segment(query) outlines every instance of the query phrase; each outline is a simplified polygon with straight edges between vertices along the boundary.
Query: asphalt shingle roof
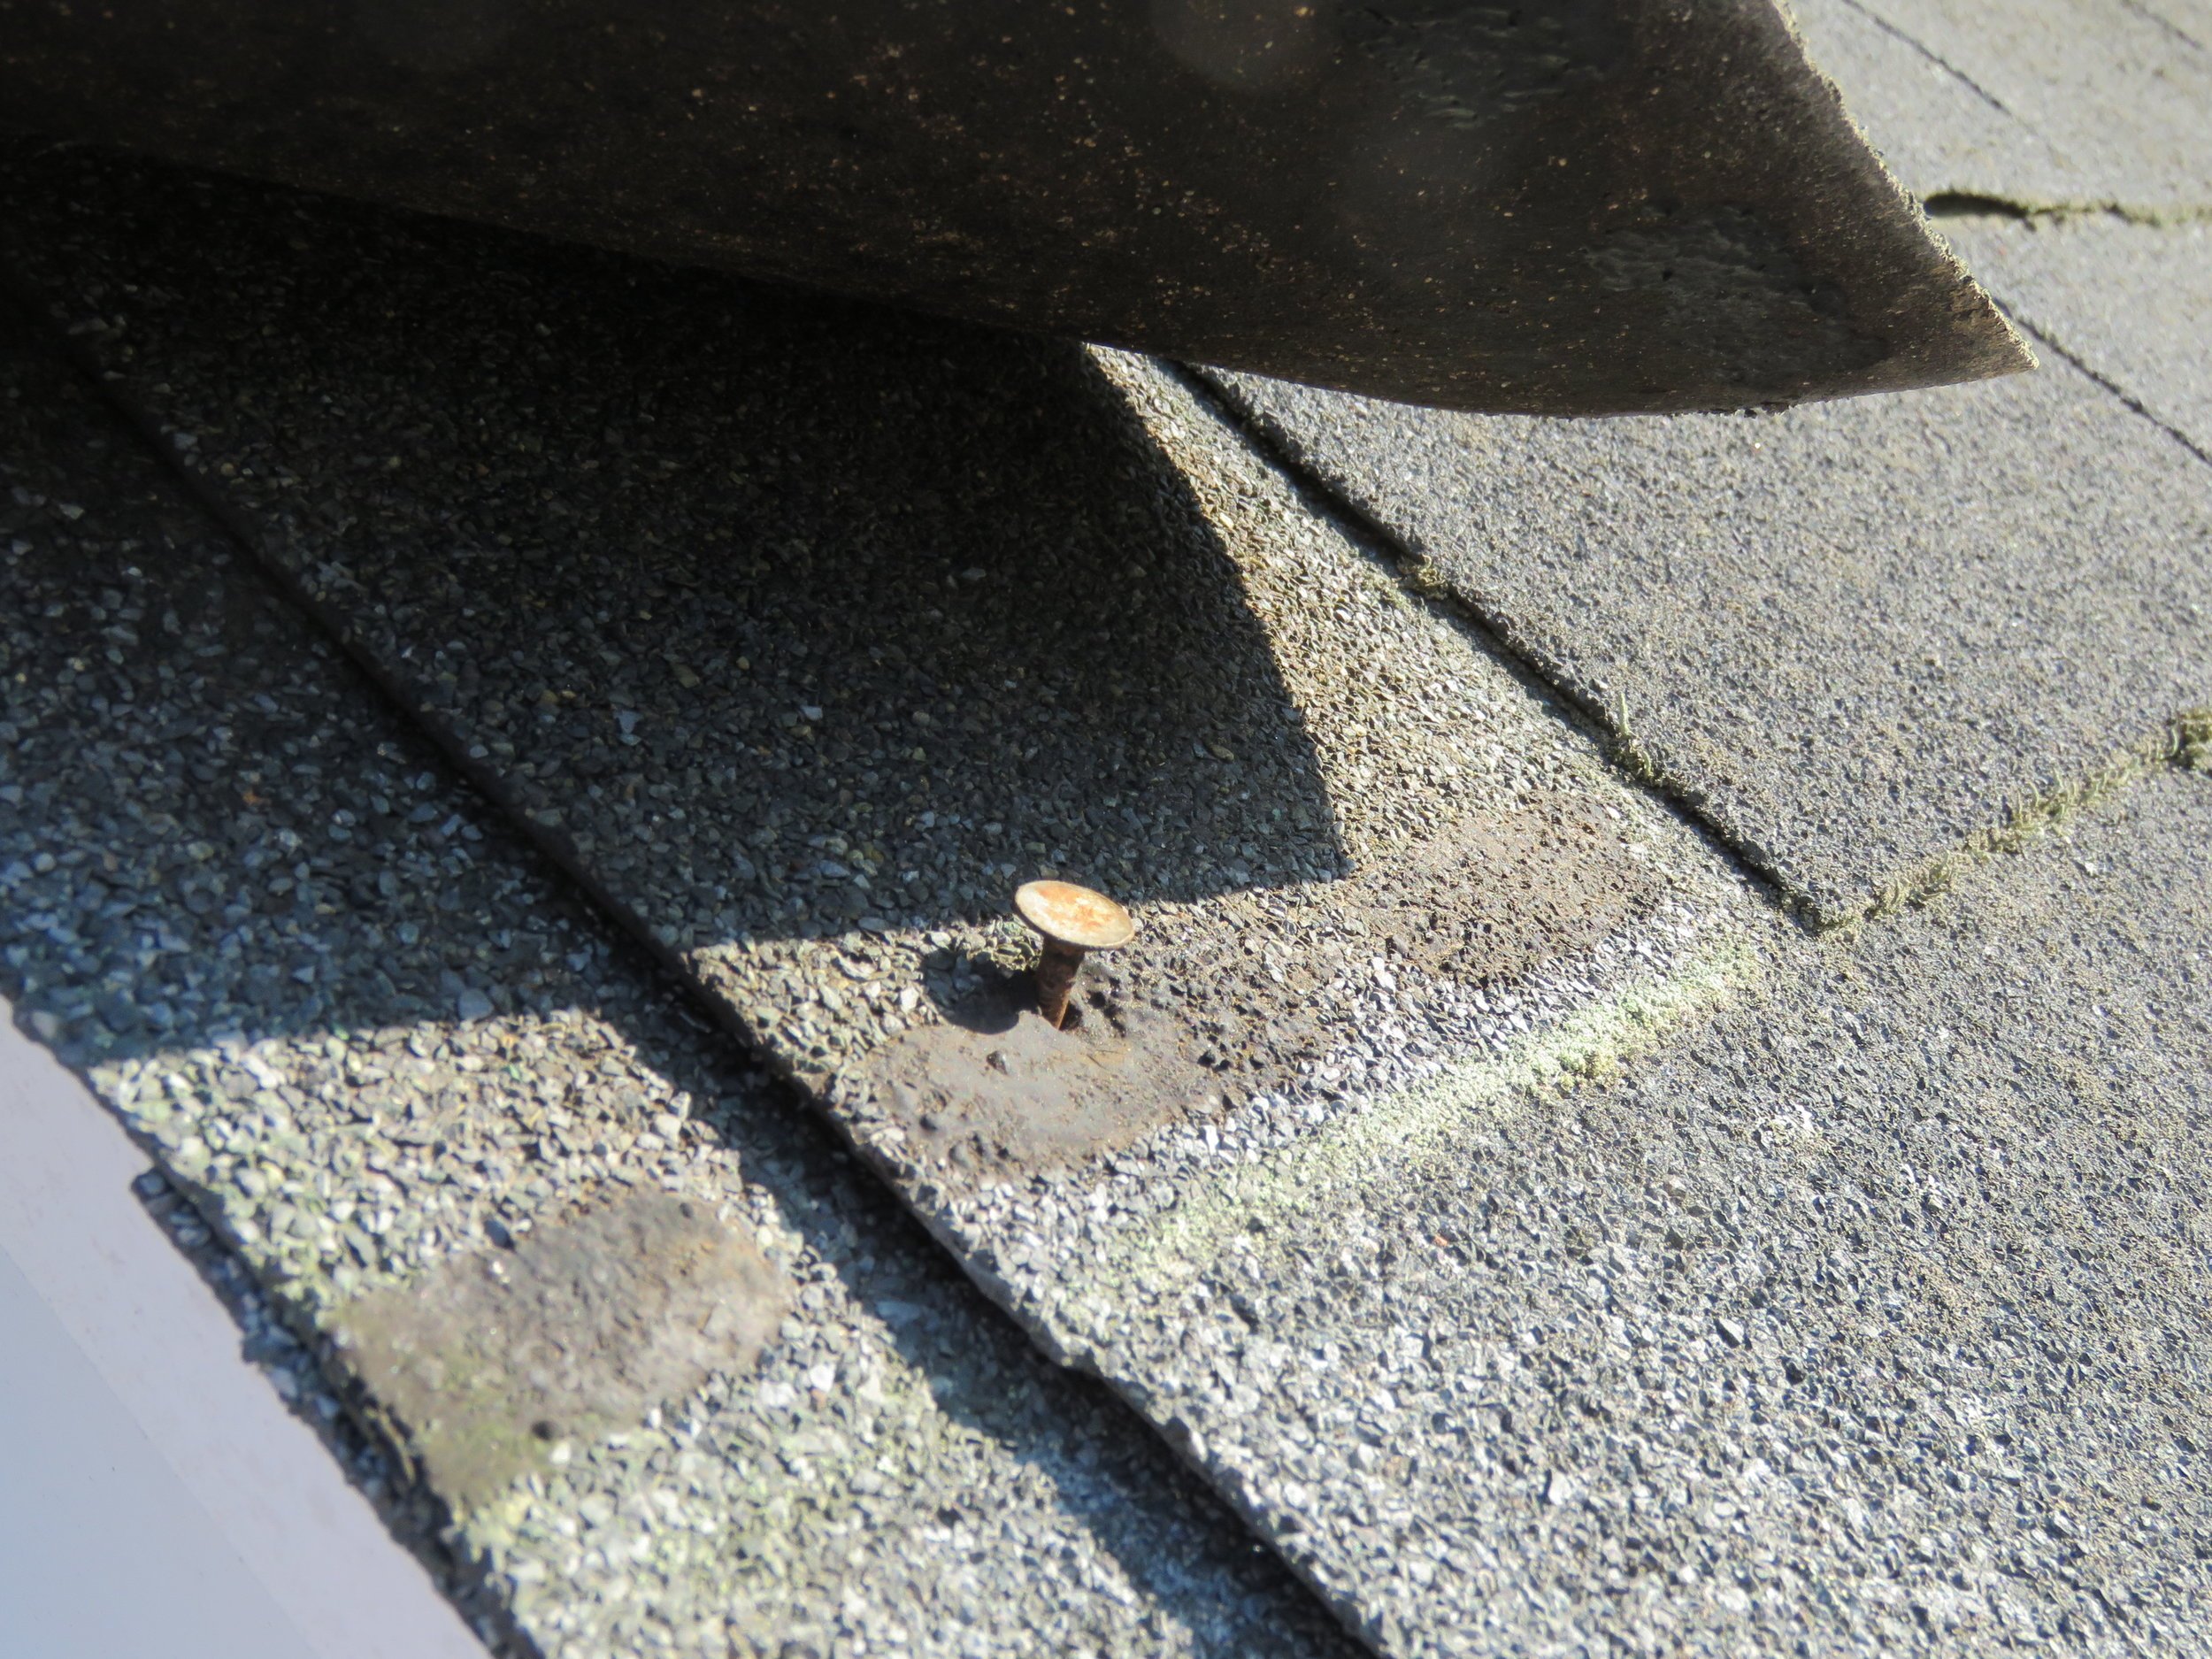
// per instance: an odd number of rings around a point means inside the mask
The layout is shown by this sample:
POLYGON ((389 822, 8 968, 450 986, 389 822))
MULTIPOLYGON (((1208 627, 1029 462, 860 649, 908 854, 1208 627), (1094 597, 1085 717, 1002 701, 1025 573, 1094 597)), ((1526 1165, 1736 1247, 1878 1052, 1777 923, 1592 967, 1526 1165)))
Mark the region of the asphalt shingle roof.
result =
POLYGON ((2212 699, 2202 618, 2212 597, 2212 505, 2200 458, 2088 376, 2058 358, 2037 374, 1899 399, 1848 401, 1763 416, 1577 423, 1459 416, 1224 374, 1215 381, 1238 412, 1636 749, 1676 792, 1824 924, 1847 919, 1914 883, 1949 849, 2212 699))
MULTIPOLYGON (((446 1555, 449 1585, 499 1641, 549 1653, 832 1653, 895 1643, 918 1654, 1338 1653, 1336 1626, 1114 1401, 1040 1356, 742 1050, 707 1032, 642 957, 569 892, 280 599, 54 357, 28 348, 0 358, 0 611, 8 688, 0 737, 0 959, 20 1018, 81 1071, 248 1268, 295 1338, 270 1360, 281 1386, 353 1459, 355 1475, 412 1544, 446 1555), (523 1264, 534 1235, 658 1194, 687 1205, 770 1269, 772 1340, 761 1363, 635 1403, 631 1422, 547 1420, 503 1494, 464 1509, 451 1532, 412 1501, 406 1463, 344 1433, 341 1402, 410 1438, 433 1428, 383 1356, 335 1346, 363 1330, 363 1299, 523 1264)), ((582 1350, 584 1319, 453 1333, 524 1350, 582 1350)), ((646 1312, 641 1296, 598 1311, 618 1327, 646 1312)), ((633 1324, 634 1348, 672 1334, 633 1324)), ((465 1494, 434 1469, 435 1497, 465 1494)))
POLYGON ((2117 210, 2153 219, 2201 216, 2212 204, 2205 158, 2212 150, 2212 11, 2197 0, 2039 0, 2030 5, 1990 8, 1964 0, 1798 0, 1791 6, 1814 61, 1842 87, 1847 107, 1908 188, 1923 196, 1962 196, 2024 209, 2117 210))
MULTIPOLYGON (((2081 307, 2092 279, 2006 224, 1964 227, 2085 371, 1750 420, 1467 422, 987 333, 80 153, 18 150, 2 176, 15 279, 228 542, 35 356, 12 365, 8 991, 138 1128, 308 1335, 346 1330, 352 1298, 500 1253, 619 1187, 710 1209, 786 1281, 790 1310, 755 1367, 710 1372, 631 1429, 537 1435, 504 1497, 462 1499, 461 1555, 530 1638, 555 1651, 892 1640, 922 1651, 1325 1650, 1319 1610, 1197 1494, 1156 1431, 1351 1628, 1387 1655, 2182 1646, 2203 1630, 2208 491, 2191 422, 2199 375, 2143 348, 2149 321, 2081 307), (1002 907, 1022 879, 1090 879, 1131 904, 1142 931, 1086 973, 1081 1025, 1046 1032, 1021 1006, 1025 938, 1002 907), (949 1275, 939 1248, 1057 1356, 1126 1402, 1059 1375, 949 1275), (260 585, 270 574, 377 678, 377 696, 260 585), (820 1113, 935 1243, 791 1106, 820 1113), (611 936, 625 929, 674 976, 658 982, 611 936)), ((2139 273, 2178 232, 2078 227, 2139 273)), ((2057 36, 2032 28, 1964 70, 1986 89, 2057 36)), ((1861 32, 1966 60, 1939 17, 1861 32)))
POLYGON ((2212 388, 2205 373, 2202 342, 2212 332, 2212 220, 2160 227, 2132 224, 2108 215, 2017 220, 1986 218, 1948 222, 1945 230, 1963 256, 1971 259, 2048 351, 2072 358, 2203 456, 2212 456, 2212 388))

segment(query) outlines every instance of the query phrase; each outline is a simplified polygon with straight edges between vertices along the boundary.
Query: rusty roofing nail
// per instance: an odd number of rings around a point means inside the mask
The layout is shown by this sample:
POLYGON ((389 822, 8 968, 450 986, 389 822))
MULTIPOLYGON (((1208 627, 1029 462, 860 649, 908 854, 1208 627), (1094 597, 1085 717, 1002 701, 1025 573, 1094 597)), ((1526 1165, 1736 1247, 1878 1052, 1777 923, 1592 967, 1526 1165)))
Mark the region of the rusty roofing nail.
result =
POLYGON ((1014 895, 1017 911, 1043 941, 1036 972, 1038 1010, 1055 1029, 1064 1026, 1070 995, 1080 962, 1087 950, 1110 950, 1124 945, 1134 935, 1135 923, 1123 905, 1102 895, 1069 882, 1040 879, 1024 884, 1014 895))

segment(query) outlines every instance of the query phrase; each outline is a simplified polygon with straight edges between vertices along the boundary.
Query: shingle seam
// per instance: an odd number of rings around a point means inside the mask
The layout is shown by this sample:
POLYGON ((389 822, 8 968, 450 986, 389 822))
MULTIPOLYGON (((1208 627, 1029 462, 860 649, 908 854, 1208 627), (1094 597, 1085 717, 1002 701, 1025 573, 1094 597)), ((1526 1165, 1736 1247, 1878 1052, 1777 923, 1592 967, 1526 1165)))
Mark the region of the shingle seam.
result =
MULTIPOLYGON (((2029 841, 2170 764, 2203 768, 2212 764, 2212 707, 2185 708, 2149 735, 2096 767, 2007 808, 2000 822, 1985 826, 1846 908, 1822 903, 1706 809, 1707 795, 1636 736, 1624 695, 1609 705, 1578 687, 1549 651, 1446 583, 1430 558, 1395 530, 1344 496, 1297 456, 1273 426, 1189 365, 1170 365, 1171 370, 1289 480, 1311 509, 1336 524, 1416 597, 1443 611, 1516 672, 1558 699, 1606 752, 1618 771, 1707 839, 1778 910, 1816 936, 1847 933, 1902 911, 1950 889, 1962 872, 2029 841)), ((2019 325, 2209 465, 2212 457, 2046 334, 2019 325)))
MULTIPOLYGON (((153 1215, 234 1319, 238 1318, 242 1293, 211 1270, 215 1260, 227 1260, 311 1360, 329 1393, 347 1405, 342 1419, 352 1421, 397 1476, 411 1469, 403 1438, 390 1431, 371 1429, 380 1412, 343 1365, 335 1363, 330 1340, 297 1299, 256 1268, 212 1187, 179 1167, 158 1140, 119 1111, 104 1090, 89 1091, 209 1236, 196 1254, 179 1238, 171 1218, 153 1215)), ((511 1604, 493 1590, 491 1567, 483 1558, 455 1548, 442 1532, 402 1523, 379 1505, 379 1520, 435 1580, 494 1659, 543 1659, 545 1650, 520 1624, 511 1604)), ((147 441, 147 429, 114 395, 73 342, 54 334, 48 314, 11 270, 0 268, 0 311, 13 311, 26 325, 34 349, 66 366, 90 391, 119 429, 118 437, 150 449, 165 477, 186 481, 186 496, 247 559, 255 574, 273 574, 265 560, 190 488, 188 476, 160 453, 163 446, 147 441)), ((333 1423, 304 1411, 295 1413, 342 1463, 343 1453, 333 1423)), ((382 702, 390 701, 379 684, 361 687, 382 702)), ((341 662, 354 667, 358 660, 342 643, 341 662)), ((444 1515, 443 1499, 419 1489, 444 1515)))
MULTIPOLYGON (((460 737, 422 712, 426 704, 352 636, 340 616, 265 548, 257 527, 211 480, 187 465, 170 443, 158 419, 129 398, 76 340, 56 336, 51 313, 35 288, 0 258, 0 303, 13 303, 190 503, 364 679, 388 711, 434 752, 511 826, 519 842, 569 882, 684 996, 687 1011, 718 1036, 736 1042, 775 1079, 810 1097, 815 1094, 778 1045, 764 1041, 658 936, 640 913, 598 879, 565 836, 537 820, 489 764, 472 757, 460 737)), ((1245 1494, 1231 1489, 1171 1425, 1156 1428, 1125 1396, 1126 1383, 1107 1374, 1094 1356, 1064 1350, 1046 1328, 1024 1316, 1013 1287, 962 1247, 947 1217, 910 1201, 881 1156, 839 1114, 821 1110, 813 1114, 981 1293, 1048 1360, 1097 1384, 1127 1416, 1126 1427, 1162 1443, 1234 1516, 1256 1548, 1264 1548, 1360 1643, 1380 1653, 1382 1636, 1375 1617, 1348 1592, 1325 1584, 1308 1564, 1272 1547, 1245 1494)))
POLYGON ((1506 616, 1491 614, 1445 580, 1431 558, 1394 528, 1345 496, 1299 457, 1274 426, 1190 365, 1164 364, 1164 367, 1230 426, 1297 491, 1302 503, 1362 548, 1413 597, 1448 618, 1529 688, 1558 703, 1571 721, 1598 745, 1619 772, 1702 837, 1774 908, 1815 934, 1847 924, 1857 912, 1837 913, 1791 882, 1783 871, 1708 810, 1708 794, 1634 734, 1624 696, 1610 703, 1580 687, 1541 641, 1521 632, 1506 616))
POLYGON ((2047 200, 1962 188, 1932 191, 1921 198, 1922 210, 1932 219, 1992 219, 2035 223, 2062 223, 2101 217, 2140 228, 2168 229, 2212 223, 2212 204, 2153 207, 2111 197, 2093 200, 2047 200))
MULTIPOLYGON (((1281 1217, 1288 1207, 1315 1202, 1315 1182, 1342 1181, 1347 1170, 1386 1146, 1397 1158, 1414 1162, 1417 1148, 1437 1141, 1447 1118, 1502 1110, 1507 1102, 1552 1098, 1649 1053, 1758 981, 1766 959, 1740 943, 1707 950, 1674 972, 1634 982, 1609 1007, 1579 1015, 1555 1030, 1527 1038, 1497 1058, 1465 1060, 1395 1094, 1371 1117, 1355 1120, 1289 1154, 1285 1163, 1236 1170, 1225 1186, 1196 1185, 1164 1217, 1117 1240, 1100 1264, 1110 1274, 1133 1275, 1156 1286, 1187 1277, 1230 1229, 1281 1217)), ((1170 1418, 1164 1438, 1258 1537, 1271 1538, 1270 1498, 1250 1471, 1203 1462, 1190 1425, 1179 1415, 1170 1418)), ((1286 1554, 1277 1553, 1359 1640, 1383 1655, 1391 1652, 1393 1613, 1379 1608, 1363 1609, 1350 1589, 1333 1589, 1286 1554)), ((1104 1356, 1087 1342, 1074 1345, 1063 1363, 1105 1379, 1104 1356)))
MULTIPOLYGON (((2041 835, 2061 830, 2082 813, 2167 768, 2212 770, 2212 704, 2182 709, 2149 735, 2118 750, 2101 764, 2010 806, 2000 822, 1974 832, 1954 846, 1886 884, 1869 905, 1841 925, 1849 928, 1886 918, 1949 891, 1965 872, 2000 855, 2017 851, 2041 835)), ((2202 464, 2212 466, 2212 453, 2054 335, 2008 306, 2008 317, 2022 332, 2065 361, 2202 464)))
POLYGON ((2212 51, 2210 48, 2157 11, 2138 0, 2119 0, 2124 9, 2143 19, 2185 44, 2199 51, 2212 51))
POLYGON ((1924 904, 1955 887, 1969 872, 2001 855, 2017 852, 2042 836, 2062 831, 2085 812, 2166 770, 2212 771, 2212 704, 2183 710, 2145 739, 2120 749, 2099 765, 2011 806, 2001 823, 1985 827, 1893 882, 1848 926, 1880 920, 1924 904))
MULTIPOLYGON (((410 695, 407 686, 353 638, 335 609, 318 598, 296 574, 267 552, 254 523, 205 478, 182 464, 159 419, 124 395, 88 352, 65 337, 54 342, 56 350, 184 495, 250 562, 253 569, 334 646, 392 713, 430 746, 482 797, 514 826, 520 838, 584 890, 588 898, 634 937, 657 967, 687 983, 676 951, 660 942, 635 912, 593 876, 564 840, 533 820, 494 768, 469 755, 465 744, 418 713, 422 703, 410 695)), ((0 264, 0 299, 13 303, 46 337, 52 338, 53 319, 42 296, 11 267, 0 264)), ((766 1056, 749 1033, 733 1033, 766 1056)))
MULTIPOLYGON (((266 551, 256 525, 204 476, 184 464, 167 442, 159 419, 128 398, 76 342, 62 340, 56 348, 186 496, 250 562, 252 567, 360 672, 391 714, 434 750, 560 878, 573 882, 592 906, 608 918, 652 964, 684 991, 695 1014, 722 1035, 736 1041, 780 1082, 804 1091, 806 1087, 778 1046, 761 1041, 726 1003, 710 995, 677 950, 662 941, 639 912, 598 879, 564 836, 536 820, 491 766, 472 756, 458 735, 421 712, 426 703, 351 635, 337 610, 316 596, 290 569, 266 551)), ((0 297, 11 300, 50 338, 52 320, 41 298, 10 269, 0 265, 0 297)), ((834 1115, 822 1114, 844 1144, 881 1179, 882 1171, 866 1146, 834 1115)), ((964 1271, 1002 1306, 1001 1292, 953 1251, 964 1271)), ((920 1209, 906 1206, 949 1252, 950 1241, 920 1209)))
POLYGON ((1890 35, 1961 83, 1988 105, 2010 119, 2019 119, 2001 100, 1911 34, 1893 24, 1858 0, 1843 0, 1843 4, 1866 19, 1883 32, 1890 35))
POLYGON ((2053 353, 2060 357, 2124 404, 2129 410, 2180 446, 2199 462, 2212 467, 2212 453, 2189 434, 2154 411, 2140 398, 2061 341, 2047 328, 2029 320, 2014 308, 2006 308, 2016 326, 2053 353))

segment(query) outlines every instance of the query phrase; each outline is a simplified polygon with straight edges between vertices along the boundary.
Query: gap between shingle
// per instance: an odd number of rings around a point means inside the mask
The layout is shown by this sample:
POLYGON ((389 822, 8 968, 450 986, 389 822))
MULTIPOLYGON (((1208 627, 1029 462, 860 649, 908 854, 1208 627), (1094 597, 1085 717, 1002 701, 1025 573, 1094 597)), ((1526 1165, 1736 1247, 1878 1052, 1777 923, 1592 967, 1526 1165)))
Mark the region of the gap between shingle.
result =
POLYGON ((2135 227, 2169 229, 2212 223, 2212 204, 2151 207, 2114 198, 2086 201, 2047 200, 1967 189, 1947 189, 1932 192, 1919 198, 1923 211, 1932 219, 1993 218, 2016 221, 2062 222, 2105 217, 2135 227))
POLYGON ((1924 903, 1954 887, 1966 873, 2000 855, 2018 851, 2041 836, 2062 830, 2083 814, 2154 774, 2171 769, 2212 772, 2212 706, 2185 709, 2146 739, 2118 750, 2100 765, 2009 807, 2002 822, 1972 833, 1961 842, 1888 884, 1847 926, 1883 919, 1924 903))
MULTIPOLYGON (((2006 809, 2001 821, 1970 833, 1959 842, 1889 881, 1867 899, 1841 910, 1824 906, 1706 811, 1704 792, 1647 748, 1635 733, 1624 695, 1610 707, 1574 689, 1548 662, 1545 651, 1518 641, 1509 619, 1486 615, 1449 583, 1432 560, 1413 549, 1390 527, 1342 495, 1190 365, 1167 364, 1178 379, 1290 481, 1309 506, 1340 526, 1417 599, 1446 613, 1520 677, 1554 696, 1602 748, 1617 770, 1708 841, 1780 912, 1816 936, 1846 933, 1888 918, 1950 890, 1965 872, 2070 821, 2081 812, 2170 764, 2212 771, 2212 707, 2187 708, 2098 766, 2006 809)), ((2212 457, 2041 332, 2027 331, 2208 465, 2212 457)))

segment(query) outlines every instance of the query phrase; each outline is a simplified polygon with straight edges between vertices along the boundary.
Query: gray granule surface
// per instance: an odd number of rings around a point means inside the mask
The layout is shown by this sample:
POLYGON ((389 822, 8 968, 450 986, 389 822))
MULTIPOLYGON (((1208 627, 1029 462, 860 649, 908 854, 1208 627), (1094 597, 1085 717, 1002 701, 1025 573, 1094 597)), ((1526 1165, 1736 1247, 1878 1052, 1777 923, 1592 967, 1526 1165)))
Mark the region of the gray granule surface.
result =
POLYGON ((1684 798, 1824 922, 1855 915, 1962 839, 2212 699, 2212 472, 2183 445, 2062 360, 2030 377, 1893 398, 1857 400, 1770 416, 1584 423, 1467 418, 1240 377, 1219 377, 1222 392, 1258 429, 1373 520, 1532 660, 1629 737, 1684 798))
MULTIPOLYGON (((411 703, 825 1105, 992 1293, 1145 1407, 1150 1384, 1081 1337, 1080 1264, 1096 1220, 1160 1210, 1196 1172, 1242 1162, 1461 1056, 1510 1054, 1517 1074, 1551 1075, 1699 1004, 1719 954, 1763 914, 1710 849, 1608 772, 1587 737, 1298 496, 1197 398, 1152 366, 286 196, 61 155, 18 201, 31 275, 73 287, 70 326, 159 418, 166 442, 411 703), (1003 910, 1018 880, 1054 871, 1099 882, 1133 905, 1146 934, 1122 978, 1095 976, 1090 1033, 1156 1079, 1143 1118, 1070 1125, 1056 1148, 995 1134, 941 1148, 895 1097, 909 1045, 949 1043, 1020 963, 1021 934, 1003 910), (1552 931, 1433 960, 1426 938, 1441 922, 1485 923, 1482 886, 1504 879, 1530 896, 1552 931)), ((1363 1578, 1289 1542, 1294 1561, 1373 1633, 1363 1578)), ((1185 1452, 1248 1502, 1251 1474, 1194 1443, 1185 1452)))
MULTIPOLYGON (((825 1107, 975 1278, 1055 1349, 1107 1377, 1385 1652, 1992 1650, 2042 1640, 2115 1651, 2200 1642, 2201 1186, 2208 785, 2162 771, 2078 828, 1970 871, 1955 898, 1847 942, 1813 943, 1699 839, 1604 767, 1586 733, 1290 488, 1201 398, 1156 368, 272 194, 62 155, 17 170, 8 192, 27 276, 195 475, 451 748, 468 757, 825 1107), (1127 898, 1144 931, 1086 984, 1085 1025, 1056 1048, 1018 1023, 1019 937, 998 913, 1017 880, 1056 869, 1127 898), (1055 1095, 1056 1141, 942 1134, 899 1089, 979 1054, 1010 1090, 1078 1052, 1152 1079, 1156 1116, 1102 1123, 1055 1095), (1536 936, 1479 943, 1482 904, 1453 897, 1494 880, 1538 901, 1536 936)), ((2117 405, 2079 377, 2041 376, 2015 415, 2055 426, 2092 493, 2117 405)), ((2164 458, 2104 497, 2166 557, 2186 466, 2164 458)), ((2111 626, 2024 660, 2058 676, 2178 608, 2165 588, 2111 626)), ((1973 618, 2003 583, 1969 561, 1931 588, 1973 618)), ((2108 623, 2110 569, 2181 579, 2121 547, 2078 573, 2108 623)), ((1893 444, 1900 465, 1934 446, 2000 442, 1964 417, 1893 444)), ((1967 672, 1902 657, 1925 702, 1967 672)), ((1759 441, 1779 423, 1695 422, 1689 432, 1759 441)))
POLYGON ((1791 943, 1709 1023, 1623 1064, 1613 1080, 1542 1099, 1458 1081, 1382 1106, 1386 1136, 1336 1125, 1300 1153, 1187 1187, 1177 1213, 1108 1233, 1087 1290, 1106 1309, 1094 1333, 1148 1370, 1165 1408, 1271 1472, 1258 1498, 1356 1563, 1386 1640, 1415 1651, 1992 1652, 2055 1641, 2071 1652, 2198 1651, 2207 1641, 2212 1505, 2203 1442, 2212 1349, 2201 1316, 2212 1157, 2212 779, 2168 770, 2074 831, 1999 860, 1949 899, 1848 947, 1791 943))
POLYGON ((1983 217, 1947 222, 1946 234, 2017 317, 2042 339, 2081 363, 2206 455, 2212 455, 2212 381, 2203 342, 2212 337, 2212 223, 2149 227, 2098 215, 2084 219, 2019 220, 1983 217))
POLYGON ((571 1216, 443 1262, 433 1271, 350 1297, 334 1311, 333 1348, 348 1378, 360 1387, 421 1470, 423 1480, 460 1509, 474 1511, 495 1502, 523 1475, 557 1464, 548 1447, 626 1433, 666 1402, 691 1395, 718 1373, 739 1378, 752 1373, 789 1308, 789 1286, 742 1226, 730 1226, 695 1201, 667 1192, 634 1192, 610 1186, 571 1216))
MULTIPOLYGON (((642 1410, 624 1428, 549 1440, 530 1474, 457 1518, 443 1544, 459 1587, 506 1610, 526 1642, 549 1655, 1340 1653, 1341 1632, 1110 1398, 1046 1363, 789 1100, 699 1022, 419 747, 156 470, 58 360, 10 332, 0 382, 0 978, 29 1028, 82 1071, 193 1203, 173 1225, 185 1244, 226 1243, 256 1281, 237 1296, 255 1350, 313 1422, 342 1417, 328 1339, 354 1301, 595 1209, 664 1193, 756 1244, 790 1297, 759 1361, 642 1410)), ((420 1548, 425 1519, 390 1459, 355 1442, 354 1474, 420 1548)))
POLYGON ((2197 0, 2024 0, 1998 9, 1970 0, 1791 0, 1814 64, 1839 83, 1849 110, 1907 188, 1924 196, 1950 193, 1993 199, 2026 209, 2116 210, 2143 219, 2202 217, 2212 209, 2212 10, 2197 0))

